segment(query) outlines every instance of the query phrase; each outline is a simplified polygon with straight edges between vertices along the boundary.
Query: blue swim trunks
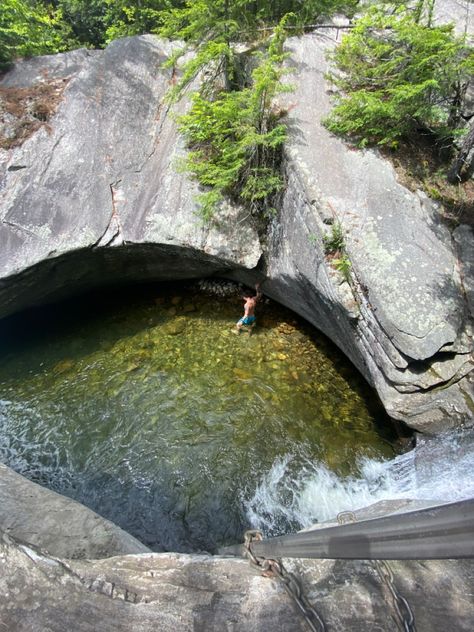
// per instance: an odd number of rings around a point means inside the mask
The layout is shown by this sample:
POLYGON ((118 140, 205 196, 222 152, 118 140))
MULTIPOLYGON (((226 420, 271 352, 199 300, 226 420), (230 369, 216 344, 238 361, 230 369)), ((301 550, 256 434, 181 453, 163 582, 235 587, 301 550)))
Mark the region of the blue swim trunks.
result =
POLYGON ((245 325, 248 326, 253 325, 256 321, 256 317, 254 316, 244 316, 239 320, 237 324, 245 325))

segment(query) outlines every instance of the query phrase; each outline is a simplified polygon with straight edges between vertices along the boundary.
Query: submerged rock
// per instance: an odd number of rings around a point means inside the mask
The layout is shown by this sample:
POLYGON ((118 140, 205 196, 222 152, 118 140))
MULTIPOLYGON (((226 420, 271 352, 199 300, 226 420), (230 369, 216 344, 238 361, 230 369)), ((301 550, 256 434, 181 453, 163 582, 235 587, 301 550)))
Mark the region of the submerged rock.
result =
POLYGON ((180 334, 184 332, 186 328, 187 324, 186 318, 182 317, 174 318, 163 328, 164 333, 171 336, 175 336, 180 334))

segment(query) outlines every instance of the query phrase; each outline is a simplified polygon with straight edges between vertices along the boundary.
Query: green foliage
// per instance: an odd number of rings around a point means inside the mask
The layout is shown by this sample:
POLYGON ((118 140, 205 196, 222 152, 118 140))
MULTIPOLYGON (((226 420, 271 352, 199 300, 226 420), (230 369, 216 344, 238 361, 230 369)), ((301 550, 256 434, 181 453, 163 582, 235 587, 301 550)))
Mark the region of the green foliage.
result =
POLYGON ((162 14, 163 25, 158 31, 160 36, 185 42, 181 49, 177 49, 175 54, 167 64, 171 67, 191 46, 195 55, 184 67, 181 79, 170 94, 172 100, 179 99, 184 89, 202 69, 212 66, 213 72, 207 79, 207 85, 214 87, 217 76, 222 76, 224 83, 224 89, 229 90, 232 86, 235 72, 234 55, 231 43, 241 40, 245 41, 244 33, 247 13, 246 9, 251 3, 247 0, 186 0, 184 7, 180 8, 175 7, 162 14))
POLYGON ((199 93, 194 95, 189 113, 180 119, 179 126, 187 141, 190 151, 183 165, 202 185, 210 189, 200 196, 202 217, 210 219, 225 196, 229 196, 248 207, 252 213, 269 214, 272 208, 272 198, 284 187, 279 168, 281 148, 286 138, 286 127, 281 120, 282 113, 273 108, 274 97, 285 89, 281 81, 285 28, 290 23, 297 26, 308 20, 314 21, 321 15, 349 6, 354 7, 358 2, 335 0, 312 0, 302 3, 296 0, 284 0, 276 2, 237 0, 187 0, 181 8, 174 7, 163 15, 163 25, 159 32, 161 36, 182 40, 185 44, 167 64, 172 67, 189 47, 193 47, 194 56, 183 65, 181 77, 170 92, 169 97, 171 101, 179 99, 187 87, 200 72, 201 87, 199 93), (241 57, 235 51, 235 42, 246 42, 249 46, 245 57, 253 57, 249 65, 256 65, 249 84, 240 77, 241 57), (262 27, 282 18, 275 29, 266 53, 251 52, 264 47, 264 42, 273 32, 262 27))
POLYGON ((104 21, 106 26, 105 39, 107 43, 116 38, 147 33, 156 33, 163 23, 163 18, 166 12, 170 10, 173 6, 179 6, 183 4, 182 2, 169 0, 123 0, 119 1, 115 0, 105 0, 106 10, 104 21))
POLYGON ((286 127, 281 121, 282 113, 272 106, 275 96, 288 88, 281 83, 284 35, 284 25, 276 29, 267 51, 259 54, 259 62, 252 74, 252 85, 241 90, 221 91, 210 96, 197 93, 193 96, 190 112, 179 119, 179 128, 186 138, 190 151, 183 165, 203 186, 211 188, 200 197, 202 217, 206 220, 210 220, 224 196, 229 196, 244 204, 254 213, 265 213, 271 205, 271 198, 284 186, 279 170, 278 152, 286 138, 286 127))
POLYGON ((452 135, 454 121, 459 119, 457 110, 460 106, 458 96, 463 90, 474 70, 474 56, 463 40, 454 36, 452 25, 433 27, 422 23, 424 14, 431 20, 430 3, 421 2, 418 13, 409 11, 402 6, 389 16, 379 8, 373 7, 344 39, 331 57, 338 70, 328 76, 343 93, 325 123, 331 131, 351 137, 362 146, 374 143, 396 147, 400 138, 408 136, 421 128, 442 136, 452 135))
POLYGON ((331 262, 335 269, 339 271, 343 277, 346 282, 350 283, 350 274, 352 265, 346 253, 343 253, 341 257, 331 259, 331 262))
POLYGON ((242 29, 242 20, 246 13, 246 7, 250 4, 248 0, 186 0, 184 8, 173 7, 163 15, 163 26, 160 30, 160 34, 171 39, 183 40, 188 43, 199 45, 210 40, 227 43, 239 40, 239 33, 242 29))
POLYGON ((282 121, 283 113, 274 106, 275 96, 286 89, 281 82, 285 27, 291 23, 294 32, 324 16, 346 9, 353 11, 359 0, 189 0, 4 0, 0 21, 0 61, 7 61, 16 55, 27 55, 68 49, 73 45, 102 46, 116 37, 149 32, 184 42, 184 46, 176 52, 168 64, 173 65, 183 53, 192 48, 193 54, 181 69, 181 77, 169 96, 171 100, 180 98, 184 90, 200 72, 201 91, 192 97, 192 105, 188 114, 179 120, 180 129, 185 136, 190 150, 183 166, 207 189, 201 197, 202 215, 209 219, 225 195, 248 207, 251 213, 272 213, 272 200, 283 184, 279 168, 281 149, 286 137, 286 128, 282 121), (238 53, 237 42, 246 44, 246 54, 238 53), (254 68, 249 79, 248 68, 254 68))
MULTIPOLYGON (((101 47, 104 43, 105 19, 107 8, 107 0, 57 0, 55 3, 62 13, 63 20, 70 26, 77 42, 82 45, 90 47, 101 47)), ((114 1, 114 5, 118 4, 114 1)))
POLYGON ((265 26, 273 27, 289 14, 293 14, 294 23, 302 26, 316 21, 322 16, 328 16, 338 12, 347 12, 352 13, 360 0, 289 0, 186 0, 181 8, 175 2, 172 7, 163 17, 162 35, 171 39, 180 39, 188 43, 199 44, 209 39, 224 42, 248 42, 260 37, 260 29, 265 26))
POLYGON ((343 228, 339 221, 332 224, 330 234, 323 236, 323 242, 325 254, 329 259, 332 266, 341 273, 344 279, 348 282, 350 281, 350 274, 351 264, 346 251, 343 228))
POLYGON ((160 36, 186 43, 169 62, 170 67, 192 46, 196 56, 186 64, 182 78, 172 93, 172 98, 177 99, 185 88, 196 75, 212 61, 217 72, 223 72, 226 90, 231 89, 235 81, 236 69, 233 63, 232 43, 250 43, 255 46, 265 41, 272 32, 274 26, 284 20, 287 26, 291 19, 292 27, 300 28, 309 22, 314 23, 321 16, 344 10, 352 12, 359 0, 282 0, 278 1, 260 0, 186 0, 183 7, 174 6, 161 14, 162 25, 158 32, 160 36))
POLYGON ((265 6, 260 13, 260 19, 265 22, 276 22, 290 12, 295 14, 296 18, 296 24, 302 26, 316 23, 321 17, 329 17, 337 13, 341 13, 352 16, 359 4, 359 0, 305 0, 302 2, 299 0, 290 0, 279 2, 270 1, 259 3, 265 6))
MULTIPOLYGON (((235 57, 232 47, 227 43, 211 40, 198 47, 194 54, 187 63, 183 65, 180 79, 176 83, 170 90, 168 94, 168 100, 173 103, 181 98, 185 89, 201 71, 206 70, 202 77, 201 94, 210 94, 214 92, 220 78, 222 88, 229 89, 235 74, 235 57)), ((173 67, 180 56, 184 53, 184 49, 177 49, 174 55, 165 63, 165 67, 173 67)))
POLYGON ((344 235, 342 227, 339 222, 336 222, 331 225, 331 230, 330 234, 323 236, 324 250, 326 254, 332 254, 344 252, 345 248, 344 241, 344 235))
POLYGON ((54 9, 51 5, 31 0, 2 0, 2 5, 0 13, 0 66, 4 66, 16 57, 30 56, 48 53, 58 52, 68 49, 71 45, 71 32, 62 20, 62 14, 60 10, 54 9))
POLYGON ((17 56, 25 56, 67 50, 78 46, 101 47, 117 37, 156 32, 171 39, 186 41, 187 45, 202 46, 210 42, 224 43, 257 41, 269 32, 261 33, 263 27, 276 25, 282 17, 289 13, 294 12, 294 26, 315 22, 320 16, 329 15, 337 11, 353 11, 358 0, 233 0, 2 0, 0 12, 0 61, 4 63, 17 56))

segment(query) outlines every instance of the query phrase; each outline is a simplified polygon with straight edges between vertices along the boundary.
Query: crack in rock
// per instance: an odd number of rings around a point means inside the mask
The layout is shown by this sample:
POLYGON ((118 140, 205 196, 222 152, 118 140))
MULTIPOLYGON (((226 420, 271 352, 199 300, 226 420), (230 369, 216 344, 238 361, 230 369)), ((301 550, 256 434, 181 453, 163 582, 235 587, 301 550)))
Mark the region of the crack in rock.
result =
POLYGON ((117 180, 117 181, 109 185, 111 194, 112 212, 108 223, 103 233, 93 246, 93 248, 124 245, 125 241, 123 237, 123 232, 119 215, 117 208, 117 202, 123 201, 121 195, 116 189, 122 180, 117 180))

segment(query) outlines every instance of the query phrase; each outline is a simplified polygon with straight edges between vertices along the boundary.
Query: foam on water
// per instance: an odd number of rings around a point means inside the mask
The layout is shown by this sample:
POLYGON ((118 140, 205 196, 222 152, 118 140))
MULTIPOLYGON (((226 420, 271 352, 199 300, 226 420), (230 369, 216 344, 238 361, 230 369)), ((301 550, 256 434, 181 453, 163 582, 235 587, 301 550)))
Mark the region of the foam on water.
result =
POLYGON ((258 485, 252 498, 245 502, 247 516, 253 528, 261 529, 268 535, 276 535, 288 530, 288 523, 295 529, 306 528, 317 522, 334 519, 339 512, 360 509, 382 500, 403 499, 433 500, 442 503, 474 497, 474 431, 455 432, 432 439, 420 441, 416 448, 391 460, 383 460, 364 458, 359 461, 359 476, 339 477, 322 463, 306 461, 302 464, 293 454, 277 459, 258 485))

